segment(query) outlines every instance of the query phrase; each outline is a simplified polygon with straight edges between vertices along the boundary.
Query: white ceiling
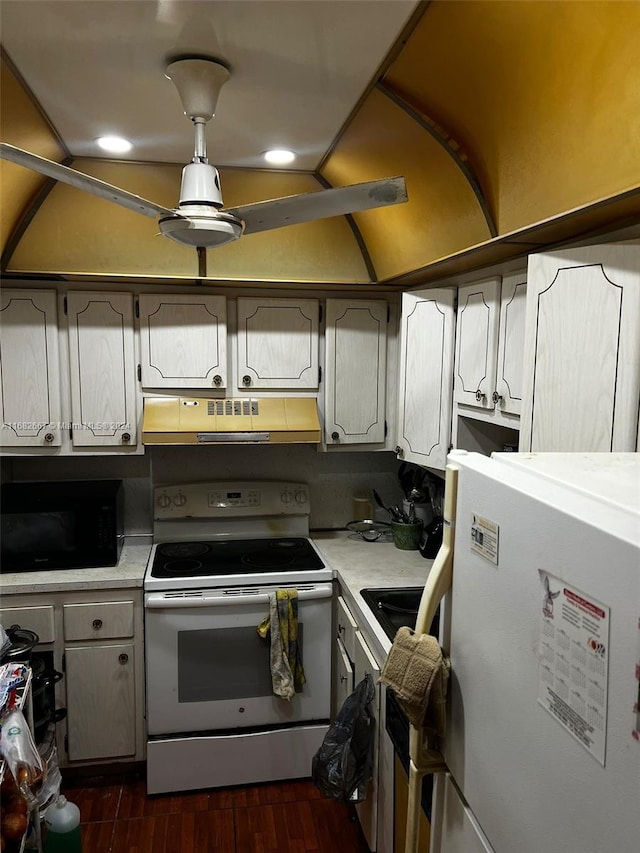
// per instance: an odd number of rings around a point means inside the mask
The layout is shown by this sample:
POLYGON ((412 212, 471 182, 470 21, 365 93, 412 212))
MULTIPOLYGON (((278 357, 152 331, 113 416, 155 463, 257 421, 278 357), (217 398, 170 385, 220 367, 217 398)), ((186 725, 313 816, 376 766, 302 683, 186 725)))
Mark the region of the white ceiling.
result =
POLYGON ((135 149, 124 157, 134 160, 185 163, 193 156, 193 132, 173 85, 163 74, 168 61, 184 54, 211 57, 225 62, 232 72, 220 95, 216 116, 209 124, 207 136, 209 161, 219 166, 265 167, 260 153, 271 147, 289 147, 300 155, 290 168, 312 170, 318 165, 418 4, 413 0, 2 0, 0 4, 1 44, 74 157, 105 157, 94 141, 100 135, 119 134, 135 142, 135 149))

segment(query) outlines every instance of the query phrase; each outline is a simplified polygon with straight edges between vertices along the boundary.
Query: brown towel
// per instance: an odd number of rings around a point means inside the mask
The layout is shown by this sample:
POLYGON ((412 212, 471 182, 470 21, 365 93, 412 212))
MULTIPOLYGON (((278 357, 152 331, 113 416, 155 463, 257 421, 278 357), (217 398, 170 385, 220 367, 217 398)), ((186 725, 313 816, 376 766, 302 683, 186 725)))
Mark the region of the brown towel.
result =
POLYGON ((440 737, 445 734, 445 706, 450 663, 443 655, 439 644, 435 638, 427 634, 416 635, 410 628, 402 627, 397 632, 391 649, 383 668, 380 679, 396 696, 401 707, 412 724, 418 729, 423 728, 431 730, 440 737))

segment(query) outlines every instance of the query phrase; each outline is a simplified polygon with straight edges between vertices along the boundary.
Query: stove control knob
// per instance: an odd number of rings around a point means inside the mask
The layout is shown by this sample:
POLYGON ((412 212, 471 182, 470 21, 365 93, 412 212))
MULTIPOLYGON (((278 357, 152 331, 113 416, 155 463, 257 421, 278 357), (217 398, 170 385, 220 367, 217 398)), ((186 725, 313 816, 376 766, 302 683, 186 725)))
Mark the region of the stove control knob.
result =
POLYGON ((294 496, 290 490, 288 489, 287 489, 281 493, 281 501, 286 504, 290 503, 293 500, 294 496))
POLYGON ((185 496, 182 492, 178 492, 173 499, 174 506, 181 507, 187 502, 187 498, 185 496))
POLYGON ((298 490, 295 494, 295 498, 296 502, 300 504, 305 503, 307 499, 307 495, 306 491, 302 490, 298 490))
POLYGON ((168 508, 171 504, 171 498, 165 493, 164 493, 158 497, 158 505, 162 508, 168 508))

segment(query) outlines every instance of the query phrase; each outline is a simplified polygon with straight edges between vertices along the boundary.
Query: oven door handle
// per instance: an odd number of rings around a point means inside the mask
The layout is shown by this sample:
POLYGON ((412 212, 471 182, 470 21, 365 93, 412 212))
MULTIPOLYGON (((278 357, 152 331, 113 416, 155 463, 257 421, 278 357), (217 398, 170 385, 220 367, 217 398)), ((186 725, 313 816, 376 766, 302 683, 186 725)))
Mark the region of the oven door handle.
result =
MULTIPOLYGON (((190 597, 188 593, 183 597, 165 597, 164 593, 148 594, 145 599, 145 605, 147 609, 208 608, 241 604, 269 604, 269 593, 256 593, 244 591, 237 594, 228 594, 223 596, 209 597, 190 597)), ((331 584, 321 584, 312 589, 298 590, 298 600, 303 601, 321 600, 331 598, 333 594, 333 588, 331 584)))

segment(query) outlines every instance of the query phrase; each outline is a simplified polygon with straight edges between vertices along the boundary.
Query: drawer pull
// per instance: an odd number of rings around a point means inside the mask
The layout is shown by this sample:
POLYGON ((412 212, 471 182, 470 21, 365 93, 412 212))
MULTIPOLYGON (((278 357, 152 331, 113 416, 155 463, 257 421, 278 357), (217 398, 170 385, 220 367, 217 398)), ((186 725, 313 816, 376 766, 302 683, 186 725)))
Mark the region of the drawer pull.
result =
POLYGON ((103 625, 103 621, 100 619, 94 619, 92 623, 92 627, 96 630, 100 630, 101 629, 103 625))
POLYGON ((129 658, 128 654, 124 653, 123 653, 121 654, 120 654, 118 659, 120 664, 124 665, 128 662, 129 658))
POLYGON ((340 676, 340 681, 341 683, 345 683, 349 680, 347 676, 343 675, 340 676))

